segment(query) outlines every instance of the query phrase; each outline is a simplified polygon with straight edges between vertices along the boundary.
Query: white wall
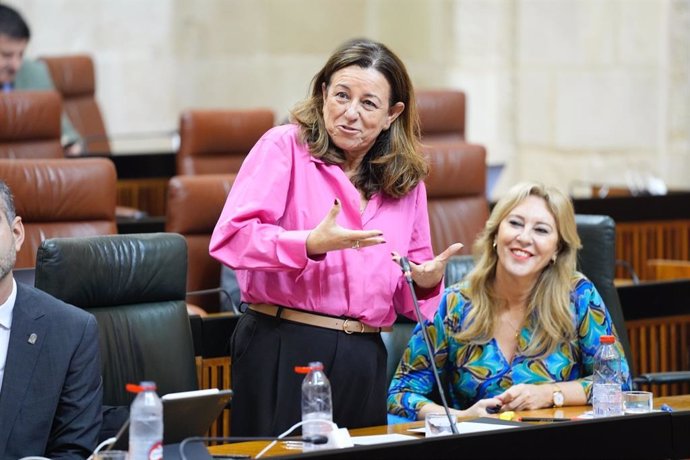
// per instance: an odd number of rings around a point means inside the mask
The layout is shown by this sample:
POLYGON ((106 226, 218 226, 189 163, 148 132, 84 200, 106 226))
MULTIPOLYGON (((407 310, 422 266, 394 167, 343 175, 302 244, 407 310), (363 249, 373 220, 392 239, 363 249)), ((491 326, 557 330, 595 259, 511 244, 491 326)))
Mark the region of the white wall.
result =
POLYGON ((95 56, 98 96, 110 133, 143 132, 176 129, 180 111, 189 107, 271 107, 283 119, 292 105, 306 94, 311 78, 338 43, 355 36, 367 36, 384 41, 404 59, 417 87, 459 87, 468 93, 468 140, 487 145, 490 163, 507 163, 498 192, 520 179, 538 179, 567 188, 576 180, 623 185, 630 174, 640 170, 664 178, 672 188, 690 188, 690 0, 157 0, 14 0, 10 2, 24 13, 34 32, 28 53, 32 56, 86 52, 95 56))

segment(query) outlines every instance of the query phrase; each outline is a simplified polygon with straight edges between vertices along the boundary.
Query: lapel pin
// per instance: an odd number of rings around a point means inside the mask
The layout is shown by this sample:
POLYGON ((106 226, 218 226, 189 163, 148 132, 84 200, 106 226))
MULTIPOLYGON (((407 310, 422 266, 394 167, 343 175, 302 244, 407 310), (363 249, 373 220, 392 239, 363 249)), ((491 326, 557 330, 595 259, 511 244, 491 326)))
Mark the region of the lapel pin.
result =
POLYGON ((37 334, 35 333, 31 333, 28 339, 28 343, 33 344, 31 345, 35 344, 35 343, 37 339, 37 334))

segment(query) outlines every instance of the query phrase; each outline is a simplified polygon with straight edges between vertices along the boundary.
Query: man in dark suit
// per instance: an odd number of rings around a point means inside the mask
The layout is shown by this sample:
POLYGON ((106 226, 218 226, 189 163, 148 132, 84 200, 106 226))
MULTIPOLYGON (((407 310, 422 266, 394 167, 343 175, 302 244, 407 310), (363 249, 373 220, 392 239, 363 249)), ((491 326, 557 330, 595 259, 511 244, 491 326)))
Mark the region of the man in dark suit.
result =
POLYGON ((92 315, 30 286, 15 282, 12 273, 18 251, 24 241, 24 230, 21 217, 16 216, 12 195, 6 184, 0 179, 0 459, 15 459, 27 456, 43 456, 55 459, 88 457, 96 446, 101 425, 102 387, 97 323, 92 315))

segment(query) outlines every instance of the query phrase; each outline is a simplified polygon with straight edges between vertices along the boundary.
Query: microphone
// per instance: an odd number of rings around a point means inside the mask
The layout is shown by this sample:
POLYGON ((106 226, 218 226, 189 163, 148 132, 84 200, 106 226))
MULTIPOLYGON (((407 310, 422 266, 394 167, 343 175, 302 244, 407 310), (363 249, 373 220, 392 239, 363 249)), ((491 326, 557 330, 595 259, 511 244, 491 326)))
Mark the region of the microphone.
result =
POLYGON ((432 369, 439 392, 442 404, 453 434, 458 434, 457 426, 451 416, 449 407, 446 400, 445 391, 441 383, 439 373, 436 367, 433 351, 427 328, 421 313, 416 294, 414 289, 410 263, 407 257, 401 257, 399 262, 405 278, 409 287, 418 323, 420 326, 425 343, 432 369))

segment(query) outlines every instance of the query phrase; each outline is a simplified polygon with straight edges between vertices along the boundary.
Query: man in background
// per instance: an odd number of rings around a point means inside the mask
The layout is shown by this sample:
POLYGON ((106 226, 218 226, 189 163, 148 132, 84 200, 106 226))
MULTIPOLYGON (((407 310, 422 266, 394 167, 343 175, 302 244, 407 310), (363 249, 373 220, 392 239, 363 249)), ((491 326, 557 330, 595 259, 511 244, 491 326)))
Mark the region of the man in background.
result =
MULTIPOLYGON (((15 10, 0 3, 0 91, 7 92, 15 90, 55 90, 49 71, 44 62, 24 59, 24 53, 30 38, 30 29, 20 14, 15 10)), ((82 140, 66 116, 63 112, 61 121, 62 137, 62 143, 66 154, 70 156, 80 155, 82 148, 82 140)))
POLYGON ((102 386, 98 331, 95 318, 85 311, 65 303, 31 286, 16 282, 11 272, 24 239, 22 218, 16 215, 12 194, 6 184, 0 179, 0 459, 15 459, 30 456, 44 456, 52 459, 87 458, 96 447, 102 422, 102 386))

